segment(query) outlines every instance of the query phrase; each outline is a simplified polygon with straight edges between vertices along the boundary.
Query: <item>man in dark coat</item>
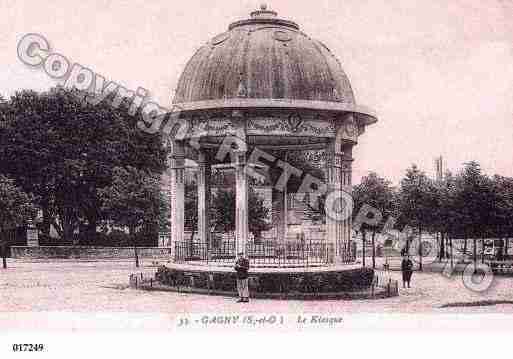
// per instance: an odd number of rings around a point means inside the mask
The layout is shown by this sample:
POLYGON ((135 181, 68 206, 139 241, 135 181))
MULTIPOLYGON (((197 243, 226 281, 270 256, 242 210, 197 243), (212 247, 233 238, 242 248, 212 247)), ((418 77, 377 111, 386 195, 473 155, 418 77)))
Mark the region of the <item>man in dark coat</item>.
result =
POLYGON ((413 263, 411 260, 409 255, 405 256, 404 255, 401 265, 402 276, 403 282, 403 288, 405 288, 407 283, 408 288, 410 288, 410 283, 413 272, 413 263))
POLYGON ((248 272, 250 267, 249 260, 245 257, 243 252, 238 253, 238 257, 234 268, 236 272, 237 278, 237 289, 239 298, 238 302, 242 302, 246 303, 249 302, 249 276, 248 272))

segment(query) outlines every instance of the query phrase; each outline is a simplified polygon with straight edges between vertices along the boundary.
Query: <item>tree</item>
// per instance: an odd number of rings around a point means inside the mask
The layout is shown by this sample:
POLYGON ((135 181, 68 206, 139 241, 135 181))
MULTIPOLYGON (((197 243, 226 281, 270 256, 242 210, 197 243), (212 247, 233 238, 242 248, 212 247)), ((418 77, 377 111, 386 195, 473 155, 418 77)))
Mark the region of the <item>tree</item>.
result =
POLYGON ((1 94, 0 96, 0 128, 2 128, 7 125, 8 117, 8 113, 10 109, 8 102, 5 99, 1 94))
POLYGON ((511 178, 495 175, 493 178, 493 189, 495 198, 494 205, 493 225, 495 228, 495 236, 498 238, 504 238, 505 242, 505 246, 503 254, 507 256, 509 248, 509 238, 513 236, 513 221, 511 220, 513 217, 513 178, 511 178))
POLYGON ((26 90, 15 93, 7 103, 7 125, 0 133, 0 156, 4 170, 26 192, 35 194, 43 214, 42 232, 48 234, 52 224, 62 239, 74 243, 74 233, 81 224, 88 228, 88 235, 95 236, 97 223, 102 220, 101 205, 97 190, 112 185, 113 168, 130 166, 160 174, 165 167, 166 152, 159 134, 151 135, 144 133, 138 129, 136 124, 141 115, 131 116, 125 101, 117 109, 108 103, 108 99, 94 106, 83 101, 76 91, 53 89, 48 92, 42 93, 26 90))
POLYGON ((475 264, 477 257, 476 249, 477 245, 477 238, 483 238, 492 232, 494 211, 494 202, 496 202, 496 198, 490 178, 483 174, 479 165, 475 160, 465 164, 464 169, 456 176, 456 190, 454 202, 460 221, 459 228, 459 232, 463 234, 465 240, 463 253, 467 253, 467 239, 472 238, 474 251, 473 255, 475 264))
MULTIPOLYGON (((270 151, 273 156, 295 169, 300 171, 299 175, 294 172, 289 177, 285 188, 279 189, 273 188, 272 198, 274 202, 278 200, 284 202, 287 194, 294 193, 298 193, 306 176, 311 176, 322 182, 325 175, 323 165, 323 155, 326 154, 322 151, 270 151)), ((305 214, 309 215, 312 220, 325 220, 325 204, 326 194, 319 195, 315 198, 306 193, 302 201, 305 206, 310 210, 305 214)), ((271 166, 269 173, 270 183, 275 185, 279 180, 283 174, 284 169, 279 166, 271 166)))
POLYGON ((33 204, 34 200, 33 196, 24 192, 21 188, 15 185, 14 180, 0 174, 0 241, 3 265, 4 270, 7 266, 6 262, 7 250, 7 241, 5 238, 6 230, 15 228, 22 225, 27 221, 35 217, 37 210, 33 204))
POLYGON ((263 198, 257 194, 254 190, 250 189, 249 194, 249 217, 248 222, 249 230, 254 236, 256 243, 260 242, 262 233, 263 232, 268 230, 272 227, 268 220, 270 216, 270 212, 269 208, 265 206, 263 198))
MULTIPOLYGON (((457 183, 455 177, 449 172, 447 172, 442 180, 435 183, 435 198, 434 207, 431 208, 432 214, 431 230, 434 232, 440 233, 440 244, 438 257, 440 261, 446 257, 447 248, 446 247, 446 242, 449 238, 453 238, 456 234, 458 226, 461 221, 460 214, 455 205, 455 199, 457 183)), ((450 239, 451 247, 452 252, 452 239, 450 239)))
MULTIPOLYGON (((389 181, 379 176, 372 171, 369 175, 363 178, 360 184, 353 187, 354 214, 359 213, 359 211, 363 205, 368 205, 379 211, 382 215, 382 220, 378 223, 376 225, 370 226, 366 223, 362 224, 361 229, 362 233, 363 245, 365 248, 366 234, 369 229, 372 234, 372 254, 373 268, 376 268, 375 254, 375 236, 384 222, 383 220, 394 214, 394 189, 389 181)), ((365 257, 363 261, 365 264, 365 257)))
POLYGON ((158 225, 162 228, 167 227, 167 214, 168 212, 167 203, 161 190, 160 182, 157 175, 129 166, 125 168, 121 167, 115 167, 113 171, 113 178, 112 185, 99 190, 99 194, 103 203, 102 210, 106 215, 106 217, 116 225, 122 227, 127 227, 132 240, 137 268, 139 265, 138 260, 136 236, 138 230, 145 225, 158 225))
MULTIPOLYGON (((419 265, 421 271, 422 269, 422 256, 423 252, 422 243, 422 235, 423 229, 430 229, 435 221, 433 209, 436 205, 436 189, 432 180, 414 164, 412 167, 408 169, 404 178, 402 179, 398 196, 398 203, 400 215, 399 219, 402 225, 408 225, 414 228, 418 231, 419 241, 418 253, 420 262, 419 265)), ((407 241, 407 250, 409 250, 409 241, 407 241)))
MULTIPOLYGON (((235 194, 233 190, 220 189, 214 194, 212 203, 213 215, 212 220, 216 231, 227 232, 231 232, 235 230, 235 217, 236 213, 235 198, 235 194)), ((248 201, 249 213, 248 222, 249 230, 254 236, 257 241, 260 239, 262 232, 268 230, 271 226, 268 220, 270 214, 268 208, 264 205, 264 201, 250 186, 249 193, 249 197, 248 201)))

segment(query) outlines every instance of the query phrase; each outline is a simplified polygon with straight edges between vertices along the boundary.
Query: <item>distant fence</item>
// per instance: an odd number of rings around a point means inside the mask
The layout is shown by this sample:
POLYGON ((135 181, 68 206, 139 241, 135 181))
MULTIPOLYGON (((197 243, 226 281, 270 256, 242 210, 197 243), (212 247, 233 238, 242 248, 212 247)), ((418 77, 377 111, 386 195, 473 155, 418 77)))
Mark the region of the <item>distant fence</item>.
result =
MULTIPOLYGON (((100 247, 78 246, 44 246, 36 247, 14 246, 11 249, 11 256, 15 259, 107 259, 129 259, 134 258, 134 247, 100 247)), ((139 258, 167 258, 171 259, 172 252, 170 247, 138 247, 137 250, 139 258)))

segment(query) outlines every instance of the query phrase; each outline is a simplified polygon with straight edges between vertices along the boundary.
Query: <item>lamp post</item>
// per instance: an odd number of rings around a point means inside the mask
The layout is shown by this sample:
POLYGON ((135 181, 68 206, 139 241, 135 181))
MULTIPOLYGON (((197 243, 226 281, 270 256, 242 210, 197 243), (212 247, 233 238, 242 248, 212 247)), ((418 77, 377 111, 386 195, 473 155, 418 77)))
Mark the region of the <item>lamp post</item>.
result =
MULTIPOLYGON (((419 247, 418 245, 419 254, 418 252, 419 258, 419 271, 423 271, 422 254, 423 256, 422 233, 422 227, 420 218, 418 218, 419 238, 419 247)), ((422 182, 422 178, 420 175, 418 182, 418 187, 419 191, 421 190, 422 182)))

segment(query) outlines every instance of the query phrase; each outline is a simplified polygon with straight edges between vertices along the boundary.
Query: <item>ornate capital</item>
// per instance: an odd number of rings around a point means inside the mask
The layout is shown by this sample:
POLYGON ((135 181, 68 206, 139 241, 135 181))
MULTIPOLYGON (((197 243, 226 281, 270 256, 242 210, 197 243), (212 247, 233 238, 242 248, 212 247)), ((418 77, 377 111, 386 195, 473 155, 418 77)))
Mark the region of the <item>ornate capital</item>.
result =
POLYGON ((340 145, 347 144, 356 144, 358 141, 358 137, 360 134, 358 124, 354 117, 353 113, 347 113, 341 117, 338 121, 337 136, 336 134, 337 141, 340 145))

